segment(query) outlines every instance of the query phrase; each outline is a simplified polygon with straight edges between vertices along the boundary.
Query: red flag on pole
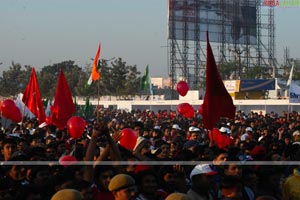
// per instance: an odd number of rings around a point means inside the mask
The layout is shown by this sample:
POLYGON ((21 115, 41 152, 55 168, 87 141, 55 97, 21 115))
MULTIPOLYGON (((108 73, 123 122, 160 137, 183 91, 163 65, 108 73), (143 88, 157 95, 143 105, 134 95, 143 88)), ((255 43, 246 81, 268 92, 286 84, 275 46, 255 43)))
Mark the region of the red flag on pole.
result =
POLYGON ((224 85, 217 68, 212 50, 209 42, 208 31, 207 34, 207 49, 206 72, 206 90, 203 105, 203 120, 204 128, 211 130, 214 128, 218 120, 222 117, 234 118, 235 114, 235 109, 236 109, 234 105, 231 97, 227 91, 224 85))
POLYGON ((99 79, 100 78, 100 74, 97 68, 97 66, 100 54, 101 44, 99 44, 98 49, 95 56, 93 63, 92 70, 92 81, 95 81, 99 79))
POLYGON ((67 125, 67 121, 71 118, 75 111, 75 107, 70 90, 69 89, 67 82, 62 70, 60 70, 60 73, 56 90, 56 92, 53 106, 51 106, 52 118, 52 124, 56 126, 57 128, 62 129, 67 125))
POLYGON ((32 68, 31 76, 28 84, 25 89, 25 91, 22 100, 23 102, 34 115, 38 118, 39 124, 41 124, 46 121, 44 120, 46 119, 45 112, 40 93, 36 76, 35 70, 36 69, 32 68))

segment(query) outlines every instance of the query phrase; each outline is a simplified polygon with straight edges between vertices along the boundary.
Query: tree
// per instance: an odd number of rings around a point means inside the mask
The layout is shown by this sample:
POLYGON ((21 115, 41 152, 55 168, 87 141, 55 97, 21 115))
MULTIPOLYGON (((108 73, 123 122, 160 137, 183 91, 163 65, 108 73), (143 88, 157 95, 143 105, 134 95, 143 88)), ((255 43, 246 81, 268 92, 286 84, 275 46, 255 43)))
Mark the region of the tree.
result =
POLYGON ((4 71, 0 80, 0 84, 1 92, 0 91, 1 96, 13 96, 23 91, 25 88, 28 82, 30 76, 31 70, 31 66, 26 65, 25 67, 24 65, 25 70, 22 70, 22 66, 18 63, 15 63, 13 61, 11 66, 10 66, 8 71, 4 71))

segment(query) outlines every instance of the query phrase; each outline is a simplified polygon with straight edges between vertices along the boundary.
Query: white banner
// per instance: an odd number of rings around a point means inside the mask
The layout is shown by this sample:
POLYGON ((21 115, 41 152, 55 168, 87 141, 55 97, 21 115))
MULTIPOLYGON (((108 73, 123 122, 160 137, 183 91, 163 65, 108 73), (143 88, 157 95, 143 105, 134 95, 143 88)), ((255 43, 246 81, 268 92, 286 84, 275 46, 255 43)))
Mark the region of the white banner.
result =
POLYGON ((293 84, 290 85, 289 94, 289 102, 292 103, 300 103, 300 86, 293 84))

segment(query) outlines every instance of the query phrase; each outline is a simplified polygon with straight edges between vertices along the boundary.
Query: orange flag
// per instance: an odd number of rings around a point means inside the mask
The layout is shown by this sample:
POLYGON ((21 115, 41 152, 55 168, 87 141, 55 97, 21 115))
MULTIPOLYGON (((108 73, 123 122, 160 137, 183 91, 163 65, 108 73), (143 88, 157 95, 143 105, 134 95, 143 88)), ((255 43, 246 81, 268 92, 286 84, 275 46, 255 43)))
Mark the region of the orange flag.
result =
POLYGON ((97 66, 100 55, 101 44, 99 44, 98 49, 95 56, 92 68, 92 81, 96 81, 97 80, 100 78, 100 74, 97 68, 97 66))
POLYGON ((44 120, 46 119, 45 112, 40 93, 36 76, 35 70, 36 69, 32 68, 31 76, 28 84, 25 89, 25 91, 22 100, 24 103, 33 114, 38 118, 39 124, 41 124, 46 121, 44 120))
POLYGON ((52 118, 52 122, 57 128, 61 130, 67 125, 67 121, 71 118, 75 111, 75 106, 72 97, 71 92, 68 86, 66 79, 62 70, 60 70, 60 73, 56 90, 56 92, 53 106, 51 106, 52 118))
POLYGON ((206 89, 204 101, 202 107, 202 112, 204 128, 211 130, 214 128, 218 120, 222 117, 235 118, 235 109, 236 109, 234 105, 231 97, 227 91, 224 85, 220 75, 217 68, 212 50, 209 42, 208 31, 207 34, 207 49, 206 72, 206 89))

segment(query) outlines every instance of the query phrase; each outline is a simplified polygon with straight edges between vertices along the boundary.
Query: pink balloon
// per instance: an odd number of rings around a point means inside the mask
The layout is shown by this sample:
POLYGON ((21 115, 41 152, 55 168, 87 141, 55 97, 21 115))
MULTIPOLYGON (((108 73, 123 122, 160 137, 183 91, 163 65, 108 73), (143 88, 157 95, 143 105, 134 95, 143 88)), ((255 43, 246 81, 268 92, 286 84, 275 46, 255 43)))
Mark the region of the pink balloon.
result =
POLYGON ((189 88, 188 84, 184 81, 179 81, 177 84, 177 89, 178 93, 182 96, 185 96, 187 93, 189 89, 189 88))
POLYGON ((126 128, 121 131, 120 145, 125 148, 131 150, 133 150, 135 146, 137 140, 137 136, 134 130, 130 128, 126 128))
POLYGON ((68 155, 66 155, 64 156, 59 159, 59 163, 65 167, 66 167, 73 164, 77 162, 77 160, 74 156, 68 155))
POLYGON ((84 129, 86 125, 86 124, 83 118, 82 118, 78 116, 74 116, 70 118, 67 123, 67 128, 70 135, 71 136, 74 138, 78 138, 81 137, 84 131, 84 129))

